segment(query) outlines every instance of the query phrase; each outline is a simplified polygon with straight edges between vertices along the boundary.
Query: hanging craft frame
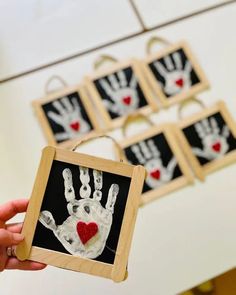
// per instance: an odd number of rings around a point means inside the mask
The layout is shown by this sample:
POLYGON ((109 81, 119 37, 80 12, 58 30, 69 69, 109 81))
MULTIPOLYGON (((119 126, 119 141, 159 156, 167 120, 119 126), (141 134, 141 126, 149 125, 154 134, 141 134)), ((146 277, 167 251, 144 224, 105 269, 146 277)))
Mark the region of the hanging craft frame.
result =
MULTIPOLYGON (((140 134, 133 135, 133 136, 123 140, 123 141, 118 143, 124 152, 124 156, 129 163, 125 150, 138 143, 141 141, 147 140, 155 136, 163 134, 166 141, 172 153, 176 159, 178 165, 181 172, 180 176, 172 180, 168 183, 164 184, 160 187, 155 188, 143 193, 141 197, 140 205, 144 205, 167 194, 179 189, 183 187, 194 183, 194 179, 190 168, 179 146, 176 142, 175 137, 173 130, 173 126, 170 124, 165 124, 157 126, 152 126, 146 131, 144 131, 140 134)), ((148 169, 144 165, 147 171, 148 169)), ((148 170, 146 175, 148 176, 148 170)))
POLYGON ((88 97, 83 85, 75 85, 77 86, 66 87, 65 89, 48 93, 45 97, 38 99, 34 100, 32 103, 33 108, 41 126, 44 134, 47 140, 48 144, 55 146, 66 147, 64 148, 70 147, 77 141, 87 135, 94 135, 101 130, 99 125, 99 121, 95 115, 94 116, 93 108, 92 104, 88 97), (89 124, 91 129, 83 134, 79 134, 74 138, 68 139, 58 143, 55 137, 52 126, 50 124, 49 119, 44 110, 43 106, 54 102, 73 94, 77 94, 81 104, 79 105, 81 111, 81 105, 84 109, 84 113, 85 112, 88 119, 87 124, 89 124))
POLYGON ((94 82, 99 80, 110 75, 117 73, 130 67, 137 80, 138 84, 145 99, 147 104, 139 108, 135 109, 132 113, 139 112, 145 115, 147 115, 154 111, 158 111, 158 105, 153 96, 153 94, 145 78, 142 74, 142 70, 139 63, 136 59, 131 59, 129 60, 115 63, 109 66, 109 68, 97 70, 95 73, 89 76, 88 75, 84 78, 84 82, 88 91, 96 106, 103 120, 106 129, 111 129, 119 127, 122 125, 124 120, 128 114, 121 115, 115 118, 112 118, 104 104, 103 99, 95 85, 94 82))
MULTIPOLYGON (((127 275, 127 264, 134 227, 142 189, 142 184, 145 177, 145 169, 141 166, 134 166, 123 163, 100 158, 49 146, 43 150, 41 160, 28 208, 25 219, 22 232, 26 239, 16 247, 16 255, 18 259, 23 260, 28 259, 55 266, 86 273, 111 279, 116 282, 126 279, 127 275), (104 173, 110 173, 117 178, 127 179, 125 181, 130 185, 126 188, 127 196, 123 210, 123 215, 117 242, 113 263, 107 263, 102 260, 96 261, 92 259, 76 255, 66 254, 51 248, 35 246, 35 230, 37 230, 37 224, 40 224, 39 219, 41 209, 44 203, 44 199, 47 192, 47 188, 55 161, 61 165, 74 165, 98 170, 104 173)), ((122 197, 118 202, 118 195, 116 199, 111 200, 113 196, 112 194, 106 198, 110 203, 108 207, 109 210, 114 210, 112 227, 116 210, 120 211, 115 207, 114 203, 124 202, 122 197)), ((65 184, 65 198, 67 193, 67 202, 71 198, 73 182, 68 191, 65 184)), ((42 235, 43 243, 47 243, 44 235, 42 235)), ((103 234, 98 230, 99 235, 97 239, 103 234)), ((69 179, 63 176, 66 183, 69 179)), ((55 187, 59 187, 58 181, 55 187)), ((112 231, 112 228, 109 233, 108 238, 112 231)), ((78 191, 75 186, 75 192, 78 191)), ((60 216, 62 207, 60 207, 60 216)), ((124 190, 122 186, 119 187, 124 190)))
MULTIPOLYGON (((190 48, 186 41, 180 41, 171 45, 168 45, 164 48, 154 53, 149 54, 144 60, 139 61, 141 67, 143 72, 150 84, 156 96, 160 101, 163 107, 168 107, 172 105, 180 102, 195 95, 200 92, 209 88, 209 83, 207 78, 204 72, 197 59, 190 48), (150 63, 151 64, 174 53, 179 50, 182 50, 186 57, 186 61, 189 61, 199 81, 199 82, 193 85, 188 89, 169 97, 167 95, 163 89, 160 83, 155 76, 150 67, 150 63)), ((181 80, 183 84, 183 79, 181 79, 181 80)), ((181 60, 178 61, 181 63, 181 60)))
MULTIPOLYGON (((184 133, 184 130, 205 119, 209 120, 208 118, 215 115, 220 114, 223 120, 226 124, 231 134, 233 142, 236 135, 236 126, 235 122, 223 101, 220 101, 210 107, 205 108, 201 111, 189 117, 182 119, 174 128, 176 134, 182 149, 194 171, 195 175, 202 181, 204 181, 205 177, 209 174, 230 164, 236 160, 236 150, 233 150, 225 154, 223 157, 210 161, 202 166, 197 157, 193 152, 191 145, 184 133)), ((221 147, 220 144, 213 146, 218 149, 221 147)), ((219 130, 215 132, 221 133, 223 130, 219 130)))

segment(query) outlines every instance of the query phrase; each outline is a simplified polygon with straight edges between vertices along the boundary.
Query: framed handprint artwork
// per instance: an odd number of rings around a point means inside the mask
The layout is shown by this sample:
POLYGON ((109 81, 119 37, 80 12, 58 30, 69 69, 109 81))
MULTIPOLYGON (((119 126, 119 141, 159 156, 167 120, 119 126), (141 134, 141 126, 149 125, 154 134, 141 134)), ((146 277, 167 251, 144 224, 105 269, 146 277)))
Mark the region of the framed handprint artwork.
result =
POLYGON ((235 161, 236 159, 236 125, 224 102, 221 101, 209 108, 206 108, 190 117, 184 118, 175 129, 178 138, 182 148, 192 167, 196 175, 200 180, 204 180, 206 175, 235 161))
POLYGON ((173 104, 178 103, 184 99, 189 98, 206 89, 209 88, 209 83, 199 63, 186 42, 182 41, 175 44, 167 46, 167 47, 155 53, 150 54, 146 59, 140 62, 143 71, 156 95, 157 99, 159 99, 164 107, 167 107, 173 104))
POLYGON ((115 128, 121 126, 126 116, 130 114, 138 111, 146 115, 152 112, 158 110, 157 102, 155 101, 152 93, 146 81, 136 60, 131 60, 120 63, 116 63, 106 70, 95 71, 94 75, 85 78, 85 83, 92 99, 93 99, 103 119, 105 127, 108 129, 115 128))
POLYGON ((54 145, 67 146, 71 145, 75 141, 86 135, 95 133, 100 130, 99 124, 95 114, 92 110, 92 106, 82 85, 74 87, 66 88, 65 90, 54 92, 41 99, 34 100, 32 104, 44 133, 49 144, 54 145))
POLYGON ((23 260, 28 259, 67 269, 78 271, 111 279, 117 282, 124 280, 127 276, 127 263, 134 227, 145 175, 145 169, 141 166, 134 166, 119 162, 112 161, 53 147, 46 147, 43 151, 41 160, 25 219, 23 229, 25 240, 16 248, 16 255, 18 259, 23 260))
POLYGON ((174 134, 172 130, 172 126, 167 124, 163 125, 150 127, 147 131, 142 132, 142 134, 137 134, 122 141, 120 145, 124 152, 127 162, 136 165, 143 165, 147 172, 141 198, 141 206, 151 201, 194 182, 191 171, 183 154, 182 153, 181 149, 176 142, 174 134))

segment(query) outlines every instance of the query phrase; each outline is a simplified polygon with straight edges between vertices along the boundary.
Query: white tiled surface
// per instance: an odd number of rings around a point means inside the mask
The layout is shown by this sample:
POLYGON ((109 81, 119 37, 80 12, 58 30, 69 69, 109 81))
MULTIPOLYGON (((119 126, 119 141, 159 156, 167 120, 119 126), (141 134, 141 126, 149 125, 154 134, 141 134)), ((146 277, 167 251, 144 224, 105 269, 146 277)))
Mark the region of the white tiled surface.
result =
MULTIPOLYGON (((36 273, 16 272, 6 271, 0 275, 0 293, 6 295, 41 294, 49 295, 54 294, 60 295, 69 294, 101 294, 124 295, 128 294, 173 295, 227 270, 235 266, 236 262, 236 200, 235 196, 236 186, 235 180, 236 170, 235 164, 208 177, 204 184, 196 182, 194 186, 181 190, 150 204, 139 211, 129 263, 129 277, 127 281, 120 284, 115 284, 107 280, 50 267, 44 271, 36 273)), ((92 63, 99 53, 109 53, 123 59, 132 56, 142 57, 144 53, 145 43, 152 34, 147 34, 139 37, 86 56, 33 74, 11 82, 0 85, 1 104, 0 113, 0 188, 1 202, 11 199, 29 196, 31 191, 42 147, 46 144, 39 126, 33 113, 30 104, 33 99, 42 96, 45 82, 49 76, 56 73, 62 76, 71 84, 75 84, 82 78, 84 74, 92 70, 92 63)), ((236 5, 231 5, 169 26, 156 32, 170 40, 187 39, 198 57, 212 85, 212 89, 200 96, 209 105, 218 99, 224 99, 235 118, 236 98, 235 54, 236 50, 236 41, 232 34, 232 30, 235 26, 236 5)), ((176 107, 152 116, 156 122, 176 119, 176 107)), ((115 138, 121 138, 120 131, 115 131, 115 138)), ((95 144, 102 149, 104 145, 95 144)))
POLYGON ((0 48, 0 80, 58 60, 82 51, 134 33, 140 30, 140 26, 127 0, 88 0, 84 1, 80 0, 62 0, 58 1, 54 0, 35 0, 31 1, 27 0, 20 1, 14 0, 8 1, 0 0, 0 37, 1 41, 0 48))
POLYGON ((171 21, 205 9, 220 4, 230 2, 227 0, 200 0, 196 1, 190 0, 181 0, 177 1, 169 0, 134 0, 135 5, 138 9, 146 27, 149 28, 163 24, 171 21))

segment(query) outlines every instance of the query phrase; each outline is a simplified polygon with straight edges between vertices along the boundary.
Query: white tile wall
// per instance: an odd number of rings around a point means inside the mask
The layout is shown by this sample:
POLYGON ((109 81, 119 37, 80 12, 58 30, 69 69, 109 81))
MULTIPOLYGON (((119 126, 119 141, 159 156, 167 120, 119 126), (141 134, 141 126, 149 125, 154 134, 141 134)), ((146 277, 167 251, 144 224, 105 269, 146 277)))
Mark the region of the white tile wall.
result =
POLYGON ((0 36, 1 40, 0 47, 0 80, 58 60, 82 51, 134 33, 139 31, 140 27, 136 17, 131 9, 129 2, 126 0, 89 0, 85 1, 79 0, 72 0, 68 1, 64 0, 56 1, 36 0, 32 1, 26 0, 20 2, 16 0, 12 0, 9 2, 0 2, 0 36))
POLYGON ((169 0, 133 0, 143 20, 146 27, 149 28, 160 25, 196 12, 202 10, 206 9, 213 6, 229 2, 231 1, 226 0, 200 0, 196 1, 192 0, 181 0, 177 1, 169 0))

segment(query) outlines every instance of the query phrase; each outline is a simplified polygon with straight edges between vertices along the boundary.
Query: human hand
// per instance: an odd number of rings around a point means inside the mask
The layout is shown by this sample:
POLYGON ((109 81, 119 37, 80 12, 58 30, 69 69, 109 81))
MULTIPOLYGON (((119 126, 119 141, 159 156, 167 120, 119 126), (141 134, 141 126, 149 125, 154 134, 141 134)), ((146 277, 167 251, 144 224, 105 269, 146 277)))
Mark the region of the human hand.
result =
POLYGON ((22 200, 17 200, 9 202, 3 205, 0 205, 0 272, 6 269, 34 270, 40 270, 46 267, 46 265, 39 263, 27 260, 28 261, 19 261, 16 257, 8 256, 7 251, 8 246, 17 246, 20 242, 24 240, 24 236, 21 233, 22 228, 22 224, 6 224, 6 222, 19 213, 25 212, 27 208, 28 204, 28 200, 24 199, 20 199, 22 200))
POLYGON ((76 199, 76 192, 73 185, 72 173, 69 168, 64 169, 62 175, 64 179, 65 197, 68 203, 67 206, 69 216, 61 225, 57 225, 53 217, 52 213, 46 210, 42 211, 40 215, 39 220, 45 227, 53 231, 54 234, 68 252, 73 255, 77 255, 91 259, 97 258, 103 251, 106 245, 106 243, 112 224, 114 207, 119 190, 119 186, 113 183, 110 187, 105 207, 101 203, 102 198, 103 176, 102 172, 94 169, 93 172, 93 180, 89 174, 89 168, 79 166, 81 186, 79 192, 80 199, 76 199), (94 183, 94 192, 92 188, 92 179, 94 183))
POLYGON ((137 90, 137 86, 138 82, 134 74, 133 73, 129 82, 126 76, 124 70, 120 70, 117 74, 117 76, 114 74, 108 75, 108 79, 110 83, 105 79, 103 78, 99 80, 99 83, 111 100, 103 99, 104 104, 108 111, 110 111, 120 116, 126 115, 136 110, 139 106, 139 99, 137 90))
POLYGON ((146 142, 142 141, 130 147, 132 151, 136 157, 139 163, 143 165, 147 171, 147 176, 145 181, 148 186, 153 189, 161 186, 171 181, 177 164, 177 161, 175 157, 172 157, 168 164, 164 166, 159 149, 151 138, 146 142))
POLYGON ((189 90, 192 84, 191 79, 191 75, 192 67, 190 62, 186 60, 185 66, 181 60, 181 56, 178 52, 174 52, 172 56, 173 58, 173 62, 169 55, 165 57, 164 58, 164 66, 161 62, 157 61, 153 64, 156 69, 161 75, 164 79, 165 80, 164 84, 160 83, 162 88, 167 95, 172 96, 181 93, 182 91, 189 90))
POLYGON ((195 155, 206 159, 209 161, 217 159, 222 157, 226 154, 229 149, 228 138, 230 134, 229 129, 225 124, 222 129, 223 130, 220 129, 216 120, 213 116, 212 118, 208 119, 203 119, 202 121, 198 122, 194 125, 196 132, 201 140, 202 144, 202 150, 201 148, 193 147, 192 150, 195 155))
POLYGON ((73 97, 71 102, 68 97, 64 97, 59 100, 54 101, 52 104, 54 108, 58 113, 51 111, 47 112, 48 117, 55 123, 61 126, 65 131, 57 133, 56 132, 55 137, 57 141, 63 141, 71 139, 76 138, 81 135, 88 133, 92 129, 83 117, 81 112, 81 108, 78 102, 76 97, 73 97))

